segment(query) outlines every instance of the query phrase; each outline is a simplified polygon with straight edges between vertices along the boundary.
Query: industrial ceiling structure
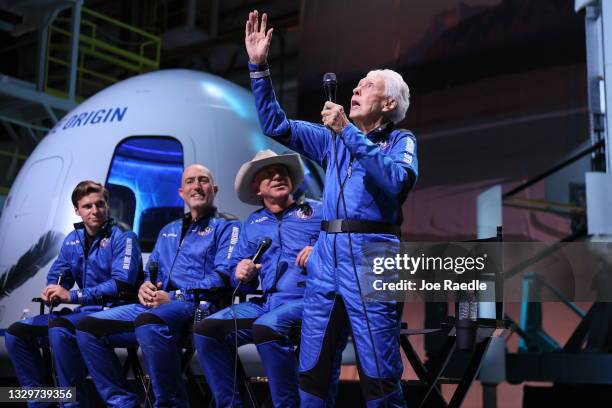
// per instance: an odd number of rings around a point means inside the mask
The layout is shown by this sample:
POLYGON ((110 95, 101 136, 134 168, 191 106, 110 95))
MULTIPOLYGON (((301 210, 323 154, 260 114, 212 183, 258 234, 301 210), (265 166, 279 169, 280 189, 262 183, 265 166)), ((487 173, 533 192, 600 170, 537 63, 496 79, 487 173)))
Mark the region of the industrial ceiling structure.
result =
POLYGON ((8 170, 0 178, 0 194, 6 194, 19 169, 36 145, 64 114, 98 91, 131 76, 159 69, 182 68, 208 72, 248 88, 248 76, 245 69, 247 58, 244 48, 244 26, 249 10, 259 9, 268 13, 275 30, 275 40, 270 59, 279 96, 289 114, 296 111, 298 49, 299 45, 301 1, 295 0, 279 1, 203 0, 2 0, 0 5, 0 167, 8 170))

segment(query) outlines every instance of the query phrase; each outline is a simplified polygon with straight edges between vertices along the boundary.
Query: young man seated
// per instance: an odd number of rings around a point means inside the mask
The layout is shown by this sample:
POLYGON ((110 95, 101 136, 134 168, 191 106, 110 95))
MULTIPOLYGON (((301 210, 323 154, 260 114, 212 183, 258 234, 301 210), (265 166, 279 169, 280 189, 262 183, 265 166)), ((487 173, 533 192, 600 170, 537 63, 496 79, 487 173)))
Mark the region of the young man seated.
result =
MULTIPOLYGON (((141 261, 141 253, 135 233, 121 231, 108 216, 109 193, 102 185, 93 181, 82 181, 75 187, 71 198, 76 214, 83 221, 75 225, 75 229, 65 238, 58 257, 50 269, 47 278, 47 285, 40 295, 45 302, 80 304, 72 313, 57 313, 40 315, 14 323, 8 329, 5 335, 6 346, 18 379, 22 387, 45 387, 43 363, 39 347, 48 341, 53 353, 53 362, 59 387, 77 387, 77 402, 63 402, 64 407, 88 406, 85 381, 86 369, 77 345, 75 326, 85 317, 108 306, 118 303, 119 292, 134 290, 141 261), (78 288, 70 290, 76 284, 78 288)), ((30 402, 29 407, 44 407, 52 404, 30 402)))

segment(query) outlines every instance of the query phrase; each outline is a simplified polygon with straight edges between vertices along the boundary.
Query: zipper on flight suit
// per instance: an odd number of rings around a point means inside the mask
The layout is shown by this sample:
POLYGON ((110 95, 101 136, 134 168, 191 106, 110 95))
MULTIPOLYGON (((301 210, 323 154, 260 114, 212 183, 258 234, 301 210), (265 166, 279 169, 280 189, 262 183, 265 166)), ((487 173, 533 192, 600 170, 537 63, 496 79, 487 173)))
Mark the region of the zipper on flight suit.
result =
MULTIPOLYGON (((87 287, 86 285, 88 266, 88 259, 90 254, 94 248, 94 245, 99 243, 100 239, 98 232, 93 238, 93 240, 87 251, 78 233, 78 231, 75 227, 75 232, 77 233, 77 237, 83 251, 84 257, 84 265, 82 279, 82 286, 81 290, 83 290, 87 287)), ((84 227, 83 231, 84 233, 83 237, 86 239, 87 230, 84 227)))
MULTIPOLYGON (((280 249, 279 254, 283 254, 282 232, 282 220, 284 216, 284 212, 283 212, 280 219, 277 218, 278 222, 277 230, 278 230, 279 243, 280 249)), ((275 277, 273 289, 274 289, 274 292, 278 292, 277 285, 282 276, 279 276, 279 267, 281 256, 278 256, 277 261, 275 272, 275 277)))
POLYGON ((179 243, 177 248, 172 262, 168 273, 168 285, 170 285, 171 274, 173 270, 174 266, 183 243, 186 236, 193 228, 195 225, 197 221, 189 224, 189 225, 186 229, 183 224, 180 238, 179 243))
MULTIPOLYGON (((348 166, 346 174, 344 178, 341 182, 339 186, 338 196, 336 202, 336 218, 339 219, 339 212, 340 202, 344 193, 344 188, 348 180, 352 175, 352 166, 354 159, 351 155, 348 166)), ((339 283, 337 275, 337 269, 338 265, 336 248, 337 244, 336 241, 338 234, 334 234, 333 247, 334 269, 334 277, 336 292, 339 288, 339 283)), ((347 214, 345 213, 344 217, 347 217, 347 214)))

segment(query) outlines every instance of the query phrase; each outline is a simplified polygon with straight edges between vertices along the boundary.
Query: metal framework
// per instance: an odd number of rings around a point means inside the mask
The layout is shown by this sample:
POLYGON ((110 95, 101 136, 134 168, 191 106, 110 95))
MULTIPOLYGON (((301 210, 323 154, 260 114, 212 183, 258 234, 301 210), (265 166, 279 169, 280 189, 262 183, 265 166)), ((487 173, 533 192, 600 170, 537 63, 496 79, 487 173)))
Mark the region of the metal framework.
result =
POLYGON ((8 31, 17 36, 31 30, 37 31, 37 54, 35 66, 35 82, 30 82, 17 78, 0 74, 0 122, 2 128, 15 144, 17 150, 0 152, 0 157, 10 159, 9 170, 0 184, 0 194, 7 194, 11 183, 19 168, 18 164, 27 159, 27 155, 58 121, 65 114, 74 108, 86 97, 128 76, 159 69, 160 64, 161 42, 160 37, 84 7, 83 0, 32 0, 28 1, 14 1, 2 6, 9 11, 23 18, 24 24, 18 25, 2 22, 0 30, 8 31))

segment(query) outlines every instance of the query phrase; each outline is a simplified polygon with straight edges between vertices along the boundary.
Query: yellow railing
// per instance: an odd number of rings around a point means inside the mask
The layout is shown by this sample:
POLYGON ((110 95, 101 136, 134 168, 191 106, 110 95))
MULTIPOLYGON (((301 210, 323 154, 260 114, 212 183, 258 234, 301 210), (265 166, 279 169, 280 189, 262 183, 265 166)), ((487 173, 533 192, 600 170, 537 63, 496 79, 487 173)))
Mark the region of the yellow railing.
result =
POLYGON ((15 158, 21 160, 26 160, 28 156, 21 154, 13 152, 8 151, 0 150, 0 156, 12 158, 15 158))
MULTIPOLYGON (((120 21, 83 7, 81 18, 77 64, 76 92, 78 101, 104 88, 129 76, 159 69, 161 42, 159 37, 120 21), (130 41, 118 39, 122 35, 130 41)), ((49 29, 45 73, 45 92, 65 99, 68 95, 68 86, 70 67, 70 52, 71 36, 70 28, 71 18, 58 17, 49 29)))

